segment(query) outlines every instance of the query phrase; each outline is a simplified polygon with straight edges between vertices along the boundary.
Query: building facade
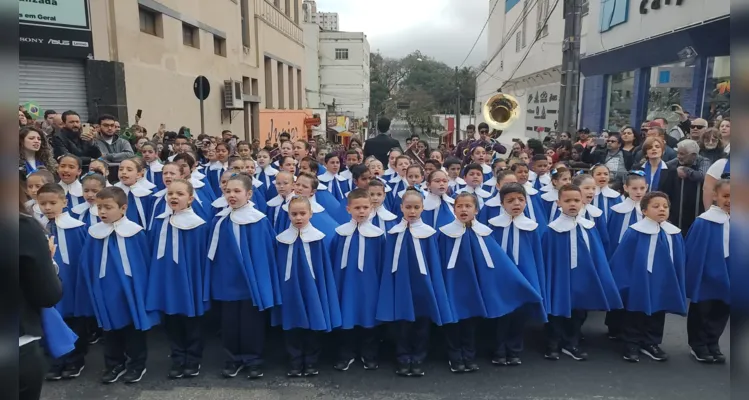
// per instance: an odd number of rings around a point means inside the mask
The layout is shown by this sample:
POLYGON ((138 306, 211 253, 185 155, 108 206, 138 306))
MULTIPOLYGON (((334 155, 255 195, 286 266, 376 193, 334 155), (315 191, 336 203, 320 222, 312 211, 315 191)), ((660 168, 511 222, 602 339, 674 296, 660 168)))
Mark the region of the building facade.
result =
MULTIPOLYGON (((275 139, 283 130, 299 136, 305 133, 304 120, 308 115, 304 93, 304 39, 301 25, 302 9, 300 0, 159 0, 101 1, 73 0, 79 7, 58 11, 51 7, 46 11, 59 13, 57 20, 66 18, 89 20, 90 44, 85 52, 82 44, 60 45, 57 53, 46 53, 42 49, 25 46, 23 36, 20 45, 21 68, 30 74, 19 78, 20 100, 35 100, 42 108, 73 109, 92 117, 106 113, 115 115, 124 123, 133 123, 136 110, 142 110, 141 124, 152 134, 162 122, 171 131, 187 125, 194 134, 200 132, 199 102, 194 93, 193 83, 199 74, 209 79, 210 91, 204 102, 205 134, 216 135, 228 128, 241 138, 275 139), (64 67, 68 72, 65 79, 50 83, 31 74, 46 70, 59 76, 64 67)), ((80 36, 84 26, 79 21, 75 34, 80 36)))
POLYGON ((370 79, 370 47, 366 35, 361 32, 320 31, 319 36, 318 58, 319 64, 319 87, 318 92, 321 106, 331 107, 337 112, 344 113, 349 117, 356 119, 366 119, 369 113, 370 79))
POLYGON ((582 43, 581 71, 585 79, 582 83, 581 124, 593 130, 608 129, 617 131, 628 124, 637 127, 644 121, 663 116, 673 123, 679 119, 671 110, 672 104, 678 104, 691 114, 713 121, 717 116, 730 116, 730 45, 729 0, 652 1, 628 0, 591 0, 589 21, 585 22, 589 31, 582 43))
POLYGON ((304 18, 304 22, 317 24, 322 29, 326 31, 339 31, 339 17, 338 13, 330 12, 318 12, 315 0, 304 0, 303 4, 304 18))
MULTIPOLYGON (((488 24, 487 45, 487 68, 477 77, 476 122, 483 122, 482 108, 485 102, 501 88, 502 92, 514 96, 520 104, 519 119, 501 135, 500 141, 510 143, 512 139, 542 138, 558 129, 559 101, 561 74, 562 46, 564 33, 563 0, 494 0, 489 3, 490 19, 488 24)), ((585 12, 583 19, 591 19, 585 12)), ((584 8, 587 12, 587 1, 584 8)))

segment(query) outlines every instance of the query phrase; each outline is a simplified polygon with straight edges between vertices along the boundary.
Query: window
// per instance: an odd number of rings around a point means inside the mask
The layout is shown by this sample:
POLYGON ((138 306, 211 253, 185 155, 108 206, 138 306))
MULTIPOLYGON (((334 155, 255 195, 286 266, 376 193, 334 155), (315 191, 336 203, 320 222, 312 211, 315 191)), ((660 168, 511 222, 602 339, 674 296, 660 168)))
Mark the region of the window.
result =
POLYGON ((522 40, 521 38, 522 45, 521 43, 522 48, 525 48, 527 43, 527 17, 529 11, 528 8, 528 0, 524 0, 522 13, 521 15, 526 17, 523 17, 522 24, 522 40))
POLYGON ((521 40, 522 34, 521 32, 517 32, 516 35, 516 52, 520 52, 521 48, 521 40))
POLYGON ((285 7, 284 11, 287 16, 290 17, 292 16, 291 9, 291 1, 289 0, 285 0, 285 7))
POLYGON ((348 49, 342 49, 339 48, 335 49, 335 59, 338 60, 348 60, 349 58, 348 49))
POLYGON ((582 9, 582 16, 585 16, 589 14, 589 0, 583 0, 582 3, 581 7, 582 9))
POLYGON ((152 35, 162 37, 160 26, 161 26, 161 14, 145 8, 139 8, 140 31, 152 35))
POLYGON ((183 41, 184 45, 196 48, 200 48, 199 43, 199 30, 195 27, 188 24, 182 23, 183 41))
POLYGON ((243 46, 248 48, 251 47, 250 31, 249 20, 250 22, 249 13, 249 7, 248 0, 240 0, 241 25, 242 35, 242 42, 243 46))
POLYGON ((299 22, 299 0, 294 0, 294 22, 298 24, 299 22))
POLYGON ((265 93, 265 109, 274 109, 273 100, 273 91, 272 68, 272 60, 268 57, 264 57, 264 67, 265 77, 264 81, 265 93))
POLYGON ((537 34, 537 38, 543 37, 548 34, 548 25, 547 21, 549 17, 549 0, 538 0, 537 13, 537 26, 536 30, 537 34))
POLYGON ((285 109, 284 81, 284 64, 280 62, 276 61, 277 71, 278 107, 278 109, 285 109))
POLYGON ((635 81, 634 79, 635 71, 627 71, 629 72, 617 73, 609 76, 608 89, 607 128, 612 131, 618 131, 622 127, 630 124, 631 116, 634 105, 634 100, 633 96, 635 81))
POLYGON ((213 34, 214 54, 217 55, 225 57, 226 57, 226 40, 220 36, 214 35, 213 34))
POLYGON ((629 0, 601 0, 600 21, 600 32, 605 32, 620 24, 627 22, 628 18, 628 10, 629 0))
POLYGON ((280 9, 280 0, 274 0, 273 2, 276 7, 280 9))

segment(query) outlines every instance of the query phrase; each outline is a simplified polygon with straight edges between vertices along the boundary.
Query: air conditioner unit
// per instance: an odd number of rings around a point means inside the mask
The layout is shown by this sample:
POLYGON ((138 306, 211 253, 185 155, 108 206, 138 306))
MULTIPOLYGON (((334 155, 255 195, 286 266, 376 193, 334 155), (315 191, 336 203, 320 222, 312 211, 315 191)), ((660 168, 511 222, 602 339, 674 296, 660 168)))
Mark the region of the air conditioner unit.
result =
POLYGON ((243 93, 242 82, 235 80, 224 80, 224 109, 235 110, 240 109, 244 109, 243 93))

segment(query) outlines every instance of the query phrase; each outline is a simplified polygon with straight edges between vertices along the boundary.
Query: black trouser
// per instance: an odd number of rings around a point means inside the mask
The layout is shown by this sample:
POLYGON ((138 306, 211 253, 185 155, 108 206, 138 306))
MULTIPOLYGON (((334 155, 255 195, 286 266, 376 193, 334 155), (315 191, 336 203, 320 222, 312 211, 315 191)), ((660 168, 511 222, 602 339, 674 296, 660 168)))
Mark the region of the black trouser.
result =
POLYGON ((456 323, 447 324, 443 326, 446 338, 448 358, 452 363, 466 363, 475 361, 476 355, 476 330, 477 320, 472 318, 460 320, 456 323))
POLYGON ((121 329, 108 331, 104 331, 104 348, 105 368, 110 369, 120 365, 126 365, 129 370, 135 370, 139 371, 146 368, 147 352, 147 336, 146 331, 136 330, 133 324, 121 329))
POLYGON ((548 315, 548 322, 545 326, 546 334, 546 340, 547 348, 558 349, 561 347, 578 347, 581 335, 581 328, 587 314, 586 310, 572 310, 570 318, 548 315))
POLYGON ((393 324, 394 334, 395 332, 396 357, 398 362, 404 364, 415 362, 423 362, 427 356, 429 341, 431 322, 429 318, 421 317, 412 322, 408 321, 398 321, 393 324))
POLYGON ((58 359, 54 360, 53 363, 56 367, 63 367, 67 365, 73 365, 78 366, 85 365, 85 357, 88 353, 89 343, 88 344, 90 330, 88 317, 70 317, 63 320, 71 330, 75 333, 78 338, 75 343, 75 348, 74 350, 58 359))
POLYGON ((246 366, 259 366, 263 364, 263 353, 265 340, 266 318, 266 313, 259 310, 251 300, 221 302, 221 332, 222 344, 232 357, 233 361, 240 362, 246 366))
POLYGON ((38 400, 40 397, 46 368, 47 368, 43 351, 40 345, 40 341, 36 340, 23 346, 19 347, 18 382, 19 395, 18 400, 38 400))
POLYGON ((357 353, 366 361, 377 361, 378 357, 379 339, 376 328, 363 328, 358 326, 352 329, 342 330, 338 331, 339 343, 339 360, 346 361, 356 358, 357 353))
POLYGON ((611 336, 620 336, 622 333, 624 318, 626 311, 621 309, 607 311, 605 319, 605 323, 608 328, 608 334, 611 336))
POLYGON ((305 329, 292 329, 284 332, 286 349, 290 359, 291 368, 300 369, 305 366, 310 366, 317 365, 322 351, 321 346, 321 332, 305 329))
POLYGON ((624 311, 622 329, 622 340, 629 346, 643 346, 660 345, 662 341, 665 323, 666 312, 657 312, 650 315, 640 312, 628 311, 624 311))
POLYGON ((730 314, 730 306, 724 302, 719 300, 709 300, 696 303, 691 303, 689 307, 687 322, 688 341, 691 348, 697 347, 718 348, 718 342, 726 327, 730 314))
POLYGON ((495 356, 500 357, 518 357, 523 350, 524 346, 524 331, 528 316, 527 309, 521 307, 513 312, 497 319, 496 322, 497 323, 495 356))
POLYGON ((200 317, 189 317, 182 315, 164 315, 164 323, 166 332, 170 343, 172 363, 180 365, 197 364, 201 363, 204 344, 203 332, 202 325, 204 320, 200 317))

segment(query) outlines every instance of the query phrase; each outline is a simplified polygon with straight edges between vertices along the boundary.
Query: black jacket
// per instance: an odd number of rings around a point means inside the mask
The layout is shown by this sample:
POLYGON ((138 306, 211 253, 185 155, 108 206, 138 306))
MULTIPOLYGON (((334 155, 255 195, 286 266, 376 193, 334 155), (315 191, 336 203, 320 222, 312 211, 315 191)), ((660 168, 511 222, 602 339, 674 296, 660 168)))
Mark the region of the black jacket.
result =
POLYGON ((45 232, 40 223, 30 216, 21 213, 19 223, 19 280, 20 296, 19 300, 20 312, 19 337, 26 335, 43 337, 40 313, 41 309, 55 306, 62 297, 62 285, 58 276, 49 251, 45 232))
POLYGON ((681 229, 683 235, 686 235, 689 229, 697 217, 704 211, 704 207, 702 199, 702 187, 704 179, 704 174, 699 167, 700 162, 696 160, 693 166, 685 166, 687 169, 687 178, 681 179, 678 175, 677 168, 680 166, 678 158, 667 162, 668 169, 661 171, 659 190, 667 194, 670 200, 670 210, 669 221, 681 229))
POLYGON ((101 157, 101 152, 97 146, 95 140, 85 141, 80 138, 80 133, 76 133, 66 129, 62 129, 52 137, 51 142, 55 159, 67 154, 72 154, 77 156, 82 159, 83 167, 87 167, 91 160, 101 157))
POLYGON ((364 157, 375 156, 381 162, 386 170, 388 167, 388 153, 393 148, 400 147, 399 141, 390 137, 387 133, 381 133, 373 138, 366 140, 363 151, 364 153, 364 157))

